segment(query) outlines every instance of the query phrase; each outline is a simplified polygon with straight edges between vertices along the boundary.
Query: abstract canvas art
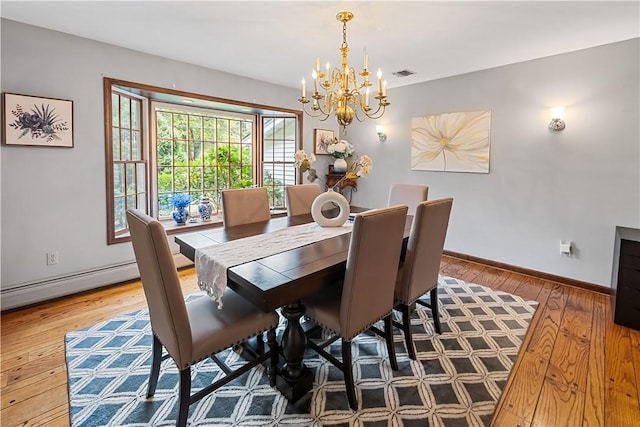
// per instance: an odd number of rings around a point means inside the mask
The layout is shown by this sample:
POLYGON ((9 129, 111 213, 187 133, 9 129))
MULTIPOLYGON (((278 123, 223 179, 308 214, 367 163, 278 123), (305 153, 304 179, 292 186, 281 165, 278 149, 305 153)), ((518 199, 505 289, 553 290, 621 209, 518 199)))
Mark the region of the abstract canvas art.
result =
POLYGON ((411 136, 412 140, 411 157, 411 170, 419 170, 460 172, 489 173, 490 135, 491 111, 476 111, 474 112, 459 112, 425 116, 412 118, 411 136))

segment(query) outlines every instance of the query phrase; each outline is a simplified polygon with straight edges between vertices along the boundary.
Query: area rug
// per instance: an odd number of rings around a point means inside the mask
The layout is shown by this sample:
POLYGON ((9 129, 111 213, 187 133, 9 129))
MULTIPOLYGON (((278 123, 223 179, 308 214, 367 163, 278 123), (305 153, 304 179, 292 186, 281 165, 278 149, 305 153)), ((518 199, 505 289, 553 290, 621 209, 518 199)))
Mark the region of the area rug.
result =
MULTIPOLYGON (((356 412, 349 410, 342 373, 310 350, 305 357, 305 363, 314 373, 314 388, 306 397, 294 404, 289 403, 278 391, 270 387, 262 366, 252 370, 190 407, 188 425, 195 426, 408 426, 489 426, 497 402, 503 390, 537 304, 513 295, 444 276, 439 281, 442 335, 435 334, 429 311, 419 305, 413 315, 412 326, 418 361, 409 360, 401 331, 396 330, 395 337, 399 370, 391 371, 384 340, 373 334, 362 334, 352 343, 354 376, 360 409, 356 412)), ((147 311, 137 311, 67 334, 66 339, 66 359, 68 368, 71 423, 72 427, 121 426, 174 426, 177 414, 178 372, 171 360, 163 362, 155 396, 151 399, 145 398, 150 367, 152 339, 147 311)), ((192 371, 194 391, 208 384, 222 373, 213 362, 205 361, 192 371)), ((243 363, 238 353, 228 349, 221 357, 232 367, 243 363)), ((339 357, 341 343, 331 345, 331 352, 339 357)))

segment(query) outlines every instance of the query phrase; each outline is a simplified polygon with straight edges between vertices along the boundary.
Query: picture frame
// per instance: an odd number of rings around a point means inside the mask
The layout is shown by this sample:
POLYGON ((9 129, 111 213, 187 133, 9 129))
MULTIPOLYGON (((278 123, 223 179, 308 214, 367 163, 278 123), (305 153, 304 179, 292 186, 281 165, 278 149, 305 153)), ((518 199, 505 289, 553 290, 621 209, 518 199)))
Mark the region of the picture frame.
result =
POLYGON ((486 110, 432 114, 412 118, 411 125, 411 170, 418 170, 448 172, 489 173, 490 161, 491 110, 486 110), (457 129, 452 135, 451 129, 457 129))
POLYGON ((2 111, 3 117, 2 140, 4 145, 72 148, 74 144, 73 117, 73 101, 61 99, 9 93, 4 92, 2 96, 2 111))
POLYGON ((315 128, 314 131, 314 154, 319 155, 330 155, 327 149, 328 145, 332 143, 335 138, 335 134, 333 130, 319 129, 315 128))

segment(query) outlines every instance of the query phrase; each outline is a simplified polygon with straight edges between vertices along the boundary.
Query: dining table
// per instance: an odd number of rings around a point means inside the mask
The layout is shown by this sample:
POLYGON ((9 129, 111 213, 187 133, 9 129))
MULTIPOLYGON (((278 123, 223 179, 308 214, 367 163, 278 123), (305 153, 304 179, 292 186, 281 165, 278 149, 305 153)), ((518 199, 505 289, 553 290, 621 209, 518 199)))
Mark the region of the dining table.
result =
MULTIPOLYGON (((278 373, 276 387, 293 403, 305 395, 313 386, 313 375, 303 362, 307 339, 304 326, 301 321, 305 313, 303 299, 342 280, 344 276, 351 232, 330 238, 321 240, 227 268, 227 286, 262 310, 267 312, 280 308, 280 313, 286 320, 285 327, 281 337, 281 351, 284 361, 278 373)), ((176 235, 175 240, 180 249, 180 253, 195 262, 197 250, 235 240, 272 232, 288 227, 310 223, 314 221, 310 214, 296 216, 278 217, 265 221, 229 227, 208 228, 193 232, 176 235)), ((407 216, 404 233, 404 246, 405 248, 411 228, 412 216, 407 216)), ((368 209, 351 206, 351 212, 355 214, 368 209)))

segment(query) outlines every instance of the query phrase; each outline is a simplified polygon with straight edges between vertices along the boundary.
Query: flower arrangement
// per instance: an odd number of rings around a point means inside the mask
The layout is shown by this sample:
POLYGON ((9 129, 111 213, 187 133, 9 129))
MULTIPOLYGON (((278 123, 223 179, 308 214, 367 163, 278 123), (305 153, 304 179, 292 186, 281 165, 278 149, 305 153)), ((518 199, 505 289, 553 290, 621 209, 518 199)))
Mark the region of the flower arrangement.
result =
POLYGON ((316 170, 312 168, 312 164, 316 161, 315 155, 311 154, 307 154, 304 150, 298 150, 294 155, 295 160, 294 167, 300 169, 300 172, 303 173, 308 171, 307 181, 312 182, 318 178, 316 170))
POLYGON ((333 143, 328 145, 327 148, 328 153, 332 155, 335 159, 345 159, 351 157, 355 151, 353 145, 346 140, 342 140, 338 141, 336 137, 333 143))
POLYGON ((368 175, 372 167, 372 159, 367 155, 362 155, 356 162, 352 163, 345 174, 345 179, 356 179, 362 176, 368 175))
POLYGON ((357 180, 359 177, 363 177, 369 174, 373 164, 372 159, 367 155, 362 155, 358 160, 352 163, 348 168, 345 174, 334 186, 338 186, 346 180, 357 180))
POLYGON ((191 202, 191 196, 187 194, 175 194, 171 196, 171 201, 173 205, 176 209, 181 210, 187 207, 191 202))

